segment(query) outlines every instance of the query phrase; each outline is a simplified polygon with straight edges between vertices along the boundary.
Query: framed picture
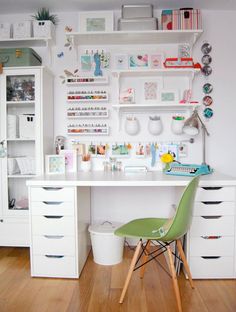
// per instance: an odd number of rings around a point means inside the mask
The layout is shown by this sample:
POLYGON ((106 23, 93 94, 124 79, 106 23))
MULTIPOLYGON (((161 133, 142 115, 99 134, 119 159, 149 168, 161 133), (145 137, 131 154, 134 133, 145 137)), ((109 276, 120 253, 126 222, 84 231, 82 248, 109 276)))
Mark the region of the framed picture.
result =
POLYGON ((112 145, 112 156, 120 156, 118 157, 125 156, 129 156, 129 150, 127 145, 123 144, 114 144, 116 145, 112 145))
POLYGON ((114 68, 118 70, 124 70, 128 68, 128 55, 124 54, 116 54, 118 55, 114 55, 114 68))
POLYGON ((163 68, 164 57, 163 54, 151 54, 150 57, 150 68, 153 69, 159 69, 163 68))
POLYGON ((64 155, 47 155, 45 156, 46 164, 46 173, 49 174, 64 174, 65 172, 65 159, 64 155))
POLYGON ((143 100, 146 101, 155 103, 160 101, 160 91, 163 90, 163 80, 160 76, 159 78, 145 79, 143 81, 143 100))
POLYGON ((77 170, 77 151, 75 150, 61 150, 60 153, 60 155, 64 156, 65 160, 65 171, 68 172, 76 172, 77 170))
POLYGON ((106 145, 102 144, 98 144, 96 147, 97 151, 97 156, 105 156, 106 154, 106 145))
POLYGON ((148 54, 144 54, 146 53, 142 54, 129 55, 128 62, 129 69, 142 68, 148 68, 149 64, 149 61, 148 54))
POLYGON ((79 12, 79 31, 82 32, 96 32, 96 31, 100 32, 104 31, 105 32, 113 31, 114 19, 113 15, 113 11, 85 11, 83 12, 79 12))
POLYGON ((160 101, 163 102, 174 102, 179 101, 178 91, 176 90, 168 90, 164 89, 160 91, 160 101))

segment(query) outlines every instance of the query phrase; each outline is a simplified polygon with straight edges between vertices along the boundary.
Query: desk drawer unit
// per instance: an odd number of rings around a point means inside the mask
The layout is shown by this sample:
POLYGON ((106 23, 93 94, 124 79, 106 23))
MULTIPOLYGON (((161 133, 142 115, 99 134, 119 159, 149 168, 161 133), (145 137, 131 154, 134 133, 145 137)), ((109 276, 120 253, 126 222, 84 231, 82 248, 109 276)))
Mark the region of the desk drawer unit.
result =
POLYGON ((31 239, 31 272, 32 276, 59 277, 78 277, 78 260, 76 256, 76 240, 77 232, 75 206, 76 188, 70 187, 32 187, 30 190, 30 195, 31 239))
POLYGON ((235 277, 235 254, 234 250, 235 242, 235 188, 230 186, 222 187, 210 187, 199 187, 197 191, 194 207, 192 224, 187 235, 187 255, 190 268, 193 278, 207 279, 210 278, 231 278, 235 277))

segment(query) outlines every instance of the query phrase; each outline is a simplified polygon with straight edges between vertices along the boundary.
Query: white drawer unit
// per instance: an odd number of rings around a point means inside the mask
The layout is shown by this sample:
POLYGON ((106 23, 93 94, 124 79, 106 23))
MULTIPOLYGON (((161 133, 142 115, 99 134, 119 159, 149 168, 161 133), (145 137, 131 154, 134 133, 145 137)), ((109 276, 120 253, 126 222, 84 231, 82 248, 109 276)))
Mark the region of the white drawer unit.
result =
POLYGON ((208 186, 206 187, 199 187, 197 191, 194 207, 192 224, 187 235, 187 255, 189 264, 193 278, 205 279, 214 278, 232 278, 236 277, 235 270, 235 193, 235 187, 231 186, 208 186))
POLYGON ((35 187, 29 187, 31 242, 30 248, 31 260, 31 275, 45 277, 72 278, 78 278, 86 261, 90 248, 90 243, 88 231, 88 227, 90 223, 90 187, 55 187, 43 186, 35 187), (80 242, 83 237, 83 243, 80 242))

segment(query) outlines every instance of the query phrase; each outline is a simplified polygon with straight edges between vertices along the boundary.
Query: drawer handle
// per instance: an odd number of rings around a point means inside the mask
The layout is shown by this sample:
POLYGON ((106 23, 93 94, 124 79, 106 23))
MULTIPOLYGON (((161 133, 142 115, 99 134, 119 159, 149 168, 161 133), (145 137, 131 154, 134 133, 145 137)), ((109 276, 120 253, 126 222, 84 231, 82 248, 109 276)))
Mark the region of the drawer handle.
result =
POLYGON ((45 218, 52 219, 59 219, 64 217, 62 216, 54 216, 48 215, 44 215, 45 218))
POLYGON ((62 187, 43 187, 44 190, 49 191, 55 191, 63 189, 62 187))
POLYGON ((55 258, 59 259, 60 258, 64 258, 64 255, 45 255, 45 257, 50 258, 55 258))
POLYGON ((223 236, 201 236, 201 238, 205 239, 209 239, 207 240, 212 239, 219 239, 223 236))
POLYGON ((65 236, 61 235, 44 235, 45 238, 50 239, 61 239, 65 236))
POLYGON ((201 258, 206 259, 218 259, 222 257, 220 256, 201 256, 201 258))
POLYGON ((64 202, 50 201, 43 201, 44 204, 49 205, 59 205, 63 203, 64 202))
POLYGON ((217 190, 222 189, 222 187, 201 187, 205 190, 217 190))
POLYGON ((206 205, 213 205, 220 204, 223 202, 221 201, 203 201, 200 203, 202 203, 206 205))
POLYGON ((207 219, 218 219, 222 217, 223 216, 201 216, 202 218, 207 219))

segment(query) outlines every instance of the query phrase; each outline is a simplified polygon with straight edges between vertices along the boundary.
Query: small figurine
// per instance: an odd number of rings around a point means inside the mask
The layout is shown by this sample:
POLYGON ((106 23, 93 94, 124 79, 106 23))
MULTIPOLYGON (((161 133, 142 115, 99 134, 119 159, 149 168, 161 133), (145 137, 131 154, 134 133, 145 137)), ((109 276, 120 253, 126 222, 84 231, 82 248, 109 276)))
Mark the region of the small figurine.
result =
POLYGON ((97 76, 101 76, 103 75, 100 66, 101 68, 101 63, 100 56, 97 51, 94 55, 95 67, 94 75, 97 76))

